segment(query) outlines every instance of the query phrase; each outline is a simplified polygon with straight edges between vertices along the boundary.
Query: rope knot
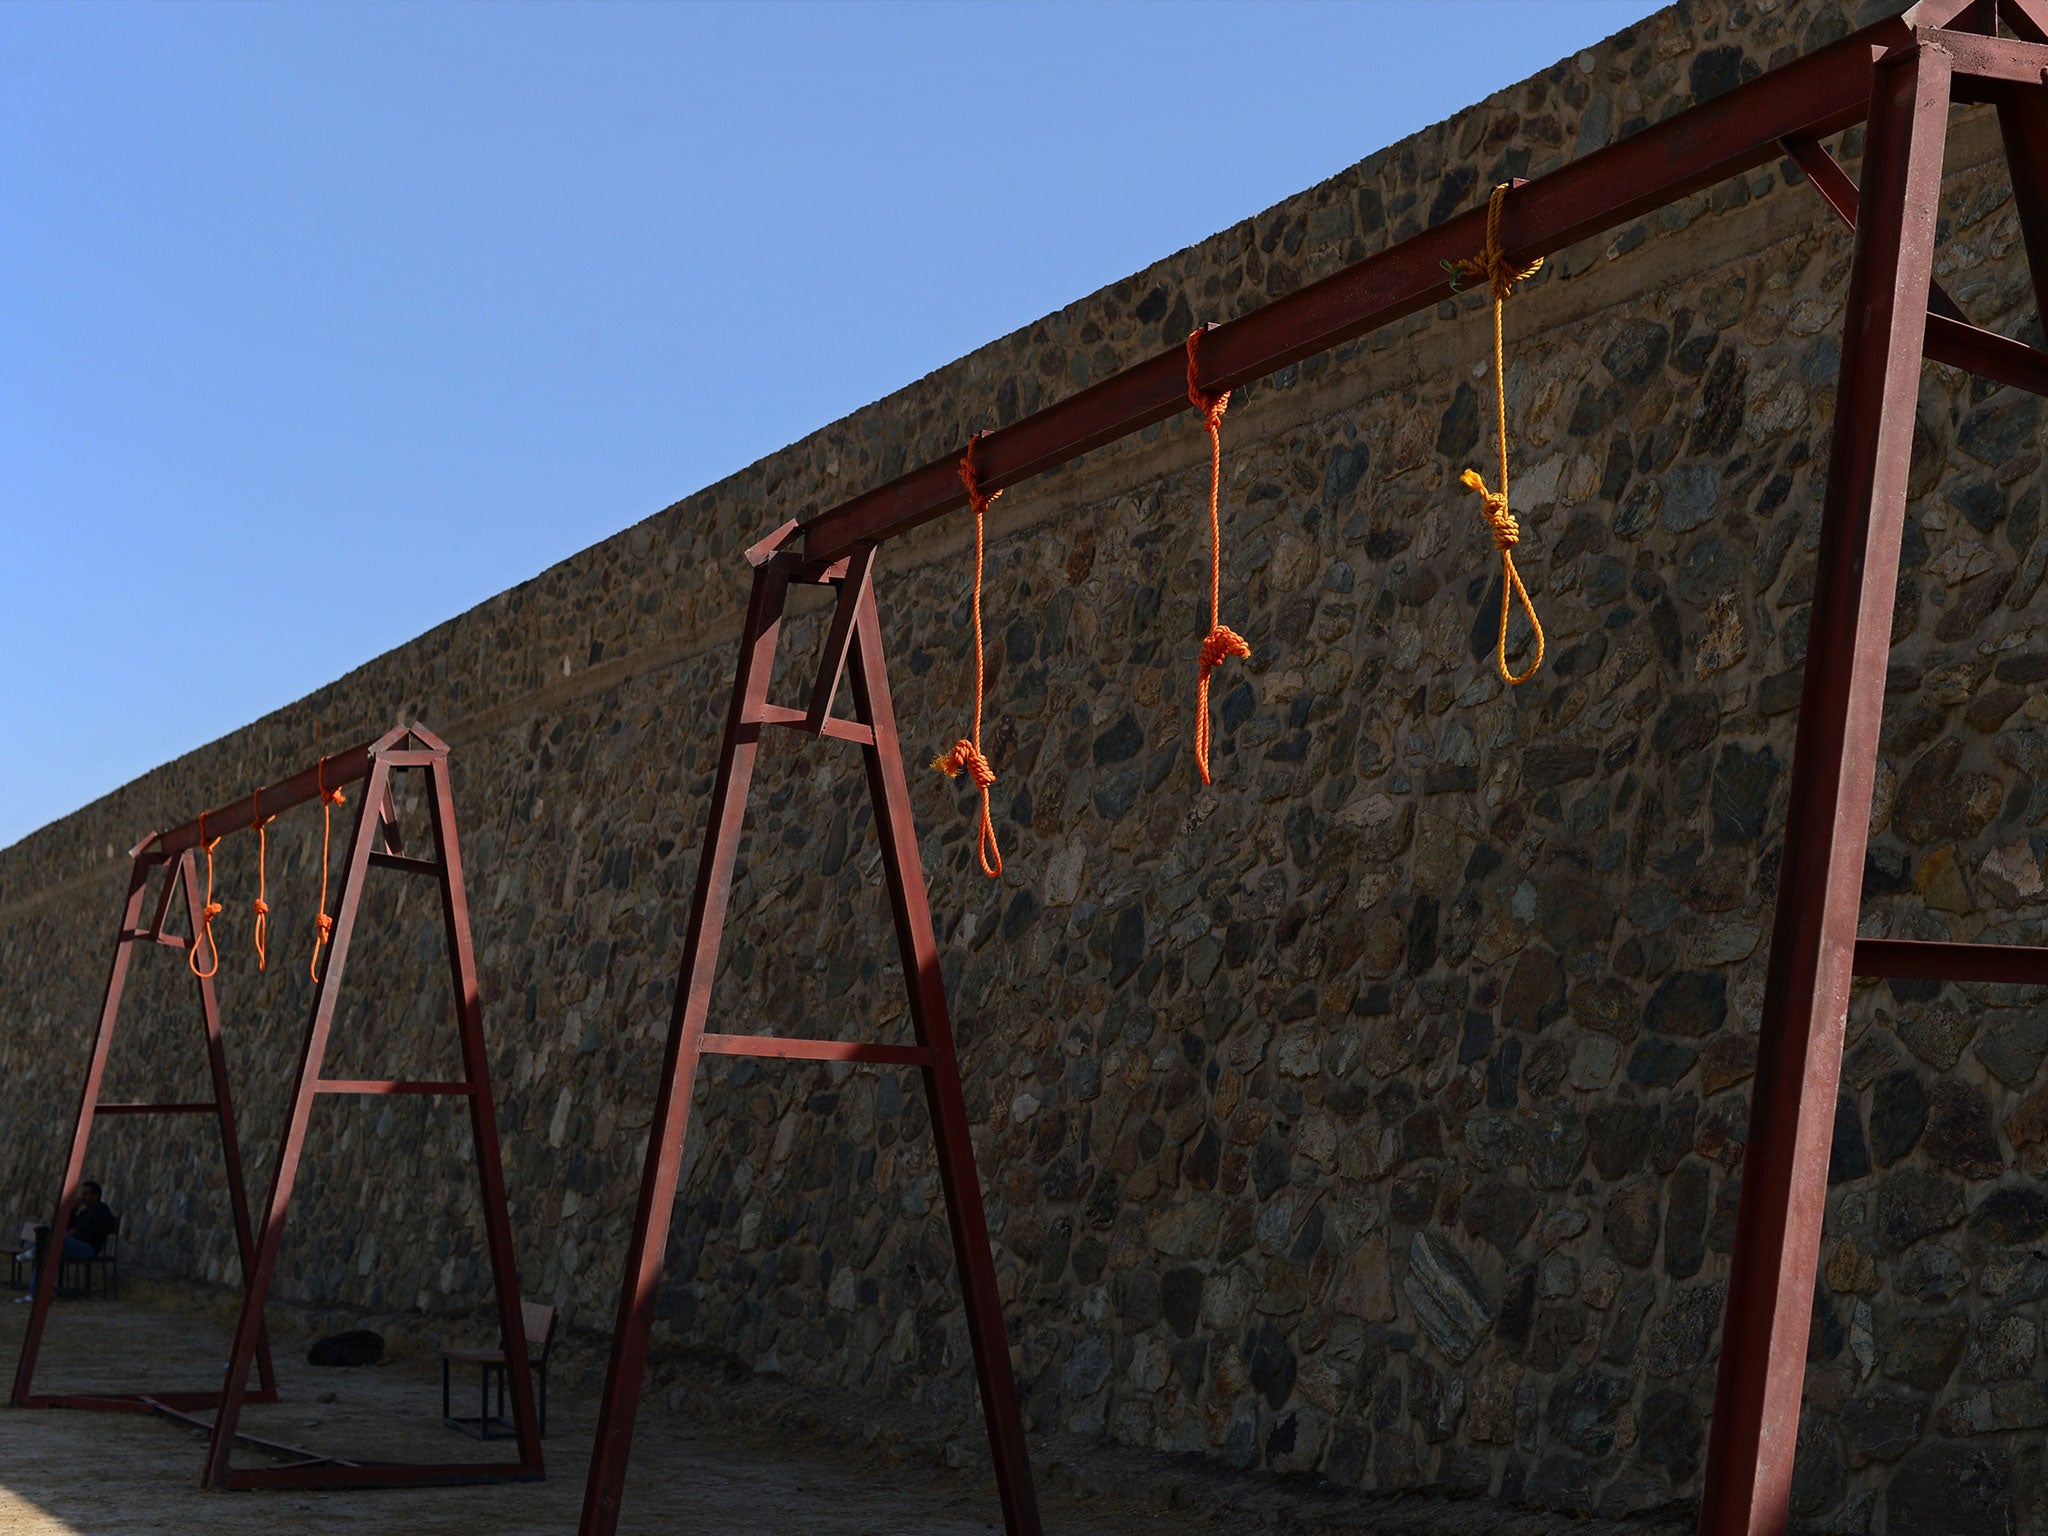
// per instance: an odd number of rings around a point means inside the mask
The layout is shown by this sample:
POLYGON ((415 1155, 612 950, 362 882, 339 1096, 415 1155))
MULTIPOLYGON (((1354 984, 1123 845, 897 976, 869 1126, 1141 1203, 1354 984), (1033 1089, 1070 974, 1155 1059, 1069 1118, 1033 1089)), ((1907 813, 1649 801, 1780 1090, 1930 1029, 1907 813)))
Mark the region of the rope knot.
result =
POLYGON ((251 904, 253 912, 259 917, 267 917, 272 909, 264 899, 259 898, 251 904))
POLYGON ((203 913, 205 921, 210 922, 224 912, 224 907, 220 902, 208 900, 204 906, 203 913))
POLYGON ((981 434, 977 433, 970 441, 966 452, 958 464, 959 477, 966 491, 970 506, 978 515, 983 514, 1002 493, 1001 489, 985 493, 982 489, 981 475, 976 460, 976 450, 981 434))
POLYGON ((1497 184, 1489 196, 1485 238, 1480 250, 1474 256, 1441 264, 1450 275, 1450 288, 1459 293, 1467 280, 1485 280, 1496 303, 1510 296, 1516 284, 1535 275, 1544 265, 1540 258, 1525 266, 1518 267, 1509 261, 1500 237, 1500 221, 1506 195, 1513 183, 1497 184))
POLYGON ((1506 493, 1489 491, 1478 471, 1468 468, 1461 476, 1461 483, 1481 495, 1484 505, 1484 512, 1497 548, 1504 553, 1516 547, 1520 540, 1519 522, 1510 510, 1506 493))
POLYGON ((345 795, 341 787, 323 791, 321 798, 324 802, 337 807, 346 803, 345 795))
POLYGON ((1226 659, 1249 660, 1251 652, 1247 641, 1228 626, 1216 624, 1203 641, 1199 654, 1200 677, 1205 683, 1210 673, 1226 659))
POLYGON ((978 788, 981 802, 977 841, 977 853, 984 873, 992 879, 1001 875, 1003 862, 992 819, 990 791, 998 776, 987 758, 971 739, 958 739, 950 751, 933 759, 932 766, 953 779, 964 771, 978 788))
POLYGON ((322 912, 316 919, 317 930, 320 944, 324 945, 330 940, 334 925, 334 918, 322 912))
POLYGON ((1203 329, 1196 329, 1186 340, 1188 398, 1193 406, 1203 413, 1206 431, 1215 433, 1229 403, 1230 391, 1210 393, 1200 386, 1197 357, 1198 342, 1204 333, 1203 329))
POLYGON ((932 766, 950 778, 958 777, 964 770, 976 786, 985 790, 996 782, 996 772, 980 749, 970 740, 963 738, 958 740, 950 751, 933 759, 932 766))

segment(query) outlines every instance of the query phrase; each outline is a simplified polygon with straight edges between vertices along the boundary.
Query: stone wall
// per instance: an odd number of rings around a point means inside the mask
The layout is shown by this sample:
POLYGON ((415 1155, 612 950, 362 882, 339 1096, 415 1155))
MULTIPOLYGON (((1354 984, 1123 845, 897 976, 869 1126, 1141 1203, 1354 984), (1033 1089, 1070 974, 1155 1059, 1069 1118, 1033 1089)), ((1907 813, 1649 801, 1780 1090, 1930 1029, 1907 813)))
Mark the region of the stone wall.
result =
MULTIPOLYGON (((1491 668, 1498 565, 1458 471, 1486 453, 1489 333, 1470 296, 1240 392, 1225 423, 1226 617, 1255 651, 1219 681, 1217 785, 1200 789, 1188 755, 1194 648, 1205 619, 1204 441, 1181 419, 1009 493, 992 518, 989 690, 1004 878, 976 872, 970 796, 919 768, 914 786, 1029 1421, 1374 1490, 1429 1487, 1583 1511, 1635 1511, 1696 1495, 1739 1172, 1851 247, 1793 172, 1768 167, 1554 258, 1509 306, 1522 561, 1551 639, 1542 675, 1511 692, 1491 668)), ((1873 18, 1826 0, 1679 5, 1277 207, 962 360, 0 853, 0 955, 6 960, 0 1184, 25 1214, 47 1206, 133 841, 395 720, 420 717, 452 740, 524 1279, 583 1328, 609 1324, 746 580, 738 549, 783 518, 812 511, 1387 243, 1873 18)), ((1810 1527, 1902 1533, 2039 1529, 2048 1371, 2038 1345, 2048 1229, 2048 1025, 2028 992, 1896 985, 1860 988, 1852 1012, 1795 1506, 1810 1527)), ((972 1379, 915 1075, 717 1061, 703 1072, 659 1345, 972 1414, 972 1379)), ((1897 936, 2038 939, 2048 784, 2038 403, 1927 368, 1864 928, 1897 936)), ((901 995, 857 765, 824 743, 763 762, 714 1015, 742 1026, 902 1037, 901 995)), ((460 1137, 429 1103, 322 1104, 279 1294, 373 1311, 464 1309, 482 1278, 460 1137)), ((249 839, 222 847, 224 999, 254 1181, 264 1184, 305 1005, 318 824, 301 810, 271 840, 279 959, 260 976, 248 947, 249 839)), ((880 587, 905 738, 922 757, 966 724, 968 530, 953 519, 890 546, 880 587)), ((368 914, 337 1071, 431 1070, 450 1050, 431 909, 386 892, 368 914)), ((210 1151, 193 1126, 153 1144, 109 1125, 94 1157, 151 1265, 216 1280, 234 1275, 210 1151)), ((1964 112, 1951 143, 1941 279, 1979 322, 2036 333, 1995 130, 1964 112)), ((168 950, 140 978, 117 1069, 128 1088, 196 1086, 187 979, 168 950)))

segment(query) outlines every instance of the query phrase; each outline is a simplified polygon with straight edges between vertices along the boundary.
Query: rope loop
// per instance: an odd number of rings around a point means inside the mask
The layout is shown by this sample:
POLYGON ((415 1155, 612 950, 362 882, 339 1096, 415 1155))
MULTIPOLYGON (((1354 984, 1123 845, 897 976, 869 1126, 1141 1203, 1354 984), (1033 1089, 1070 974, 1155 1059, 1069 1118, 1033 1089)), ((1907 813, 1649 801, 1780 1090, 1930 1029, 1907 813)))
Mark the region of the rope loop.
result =
POLYGON ((213 921, 224 911, 223 905, 214 899, 214 874, 213 855, 220 839, 207 840, 205 829, 205 813, 202 809, 199 818, 199 837, 206 859, 206 896, 202 907, 200 931, 195 933, 188 955, 188 966, 196 977, 207 981, 217 973, 220 963, 220 953, 212 932, 213 921), (199 958, 202 941, 212 955, 210 966, 202 970, 199 958))
POLYGON ((933 759, 932 767, 950 778, 957 778, 964 771, 980 791, 981 803, 977 843, 977 854, 985 874, 992 878, 1000 875, 1003 865, 990 810, 990 789, 996 781, 996 771, 973 741, 963 738, 956 742, 950 751, 933 759))
POLYGON ((993 879, 1002 873, 1003 862, 992 819, 990 792, 997 775, 981 748, 985 677, 982 595, 985 571, 985 516, 990 505, 1001 495, 1001 491, 984 491, 977 459, 978 446, 982 433, 972 435, 957 468, 975 519, 975 561, 972 602, 974 658, 974 712, 972 736, 959 739, 951 750, 932 759, 933 768, 954 779, 965 770, 979 791, 981 801, 976 853, 984 874, 993 879))
POLYGON ((1211 672, 1226 659, 1250 660, 1249 643, 1220 621, 1220 423, 1229 403, 1230 391, 1210 392, 1201 388, 1197 349, 1207 327, 1199 327, 1186 340, 1189 402, 1202 413, 1211 446, 1211 473, 1209 493, 1209 516, 1211 539, 1210 623, 1198 651, 1198 683, 1194 750, 1202 783, 1211 784, 1210 753, 1212 733, 1209 706, 1211 672))
POLYGON ((1478 470, 1466 468, 1460 482, 1481 497, 1483 513, 1502 562, 1502 594, 1496 653, 1497 668, 1505 681, 1514 687, 1531 679, 1543 664, 1546 643, 1542 626, 1511 554, 1521 540, 1521 529, 1509 505, 1509 458, 1506 414, 1503 304, 1518 283, 1534 275, 1544 265, 1541 258, 1521 268, 1508 261, 1499 235, 1502 211, 1512 183, 1500 183, 1489 196, 1484 246, 1474 257, 1444 265, 1451 274, 1451 291, 1457 292, 1466 278, 1486 280, 1492 295, 1494 366, 1499 473, 1498 490, 1490 490, 1478 470), (1508 627, 1512 604, 1518 599, 1535 635, 1535 655, 1527 669, 1517 675, 1507 662, 1508 627))

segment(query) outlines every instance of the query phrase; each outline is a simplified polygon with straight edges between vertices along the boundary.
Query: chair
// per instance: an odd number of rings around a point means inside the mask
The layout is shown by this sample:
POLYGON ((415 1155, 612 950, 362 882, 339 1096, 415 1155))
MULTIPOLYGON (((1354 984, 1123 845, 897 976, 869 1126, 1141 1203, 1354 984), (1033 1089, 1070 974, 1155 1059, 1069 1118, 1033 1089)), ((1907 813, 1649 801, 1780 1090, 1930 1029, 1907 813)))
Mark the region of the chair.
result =
POLYGON ((94 1273, 99 1270, 104 1276, 103 1292, 110 1299, 118 1298, 119 1248, 120 1217, 113 1218, 113 1228, 98 1253, 87 1257, 61 1259, 57 1294, 90 1298, 94 1293, 94 1273))
MULTIPOLYGON (((484 1441, 514 1432, 506 1413, 506 1356, 501 1348, 443 1348, 441 1355, 443 1367, 443 1424, 484 1441), (452 1410, 452 1366, 475 1364, 480 1370, 479 1414, 475 1418, 456 1417, 452 1410), (491 1390, 494 1380, 497 1386, 494 1413, 491 1390)), ((521 1316, 530 1367, 537 1380, 538 1426, 543 1437, 546 1433, 548 1361, 555 1328, 555 1308, 521 1299, 521 1316)))
MULTIPOLYGON (((112 1231, 98 1254, 81 1258, 64 1257, 60 1261, 57 1294, 65 1296, 90 1298, 94 1293, 94 1271, 101 1271, 106 1279, 102 1291, 111 1299, 118 1297, 119 1237, 120 1218, 115 1217, 112 1231)), ((10 1285, 18 1290, 26 1289, 33 1274, 36 1248, 47 1231, 46 1227, 29 1221, 23 1224, 18 1240, 22 1246, 10 1254, 10 1285)))

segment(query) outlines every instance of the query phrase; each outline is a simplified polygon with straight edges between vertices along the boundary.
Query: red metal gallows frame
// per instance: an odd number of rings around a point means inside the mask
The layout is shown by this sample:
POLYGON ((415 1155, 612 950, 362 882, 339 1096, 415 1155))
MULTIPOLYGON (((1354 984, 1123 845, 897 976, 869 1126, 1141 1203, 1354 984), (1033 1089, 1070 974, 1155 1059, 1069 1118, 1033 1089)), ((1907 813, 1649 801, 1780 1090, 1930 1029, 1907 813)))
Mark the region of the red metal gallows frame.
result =
MULTIPOLYGON (((285 783, 206 817, 207 830, 215 835, 318 796, 322 787, 363 780, 342 874, 331 941, 316 988, 266 1211, 232 1345, 225 1386, 211 1434, 201 1483, 210 1488, 356 1488, 442 1486, 541 1479, 543 1462, 527 1357, 504 1182, 446 745, 416 722, 306 770, 285 783), (320 1096, 412 1094, 466 1099, 476 1154, 483 1220, 513 1409, 518 1461, 494 1463, 359 1463, 321 1455, 282 1467, 235 1469, 231 1458, 241 1415, 250 1360, 261 1349, 265 1306, 316 1098, 320 1096), (428 879, 438 887, 464 1075, 453 1081, 329 1079, 322 1072, 368 872, 374 866, 428 879), (403 772, 423 773, 434 858, 407 856, 398 835, 392 780, 403 772)), ((188 846, 199 835, 196 822, 161 839, 168 846, 188 846)))
MULTIPOLYGON (((223 1167, 244 1283, 253 1268, 254 1244, 217 1001, 210 973, 195 978, 213 1098, 205 1101, 105 1103, 100 1096, 130 964, 138 944, 189 951, 190 940, 164 931, 175 895, 182 888, 191 934, 201 932, 201 902, 193 846, 168 851, 154 834, 135 849, 97 1029, 59 1193, 37 1275, 36 1290, 9 1400, 16 1409, 53 1407, 152 1412, 154 1403, 181 1410, 218 1405, 219 1390, 37 1394, 32 1382, 61 1262, 61 1241, 84 1173, 93 1126, 98 1115, 207 1115, 214 1118, 221 1145, 223 1167), (164 874, 150 922, 140 926, 150 881, 159 868, 164 874)), ((275 1401, 275 1382, 267 1339, 259 1335, 255 1361, 260 1385, 254 1400, 275 1401)))
MULTIPOLYGON (((1517 267, 1780 157, 1790 157, 1857 234, 1786 832, 1700 1522, 1704 1536, 1776 1536, 1787 1516, 1845 1014, 1852 975, 2048 983, 2048 949, 1856 939, 1856 930, 1920 363, 1930 358, 2036 394, 2048 394, 2048 353, 1970 324, 1931 279, 1938 198, 1950 103, 1996 105, 2037 299, 2048 303, 2048 0, 1924 0, 1911 15, 1875 25, 1516 189, 1506 200, 1502 243, 1517 267), (1862 195, 1819 141, 1867 120, 1862 195)), ((756 571, 710 813, 580 1529, 583 1536, 615 1532, 698 1059, 707 1052, 920 1065, 924 1071, 984 1407, 1009 1536, 1040 1531, 882 658, 871 574, 882 541, 967 505, 953 454, 773 535, 748 553, 756 571), (732 869, 760 734, 772 725, 862 745, 911 999, 915 1049, 704 1033, 732 869), (766 692, 788 582, 831 582, 840 599, 809 710, 769 705, 766 692), (851 654, 857 720, 831 717, 831 694, 851 654)), ((1205 390, 1232 389, 1438 303, 1447 295, 1444 269, 1482 247, 1485 211, 1478 207, 1207 333, 1201 348, 1205 390)), ((1188 408, 1185 352, 1179 346, 978 440, 984 490, 1012 485, 1188 408)))
POLYGON ((423 726, 414 723, 331 758, 170 832, 153 835, 138 848, 115 950, 115 956, 52 1232, 63 1233, 82 1172, 95 1113, 211 1113, 220 1125, 244 1277, 243 1301, 222 1386, 218 1391, 39 1397, 30 1385, 62 1245, 46 1243, 37 1294, 14 1385, 14 1406, 70 1406, 166 1413, 193 1423, 184 1409, 217 1407, 202 1481, 207 1487, 300 1489, 419 1486, 538 1480, 544 1471, 524 1336, 446 746, 423 726), (519 1456, 516 1462, 469 1464, 360 1463, 282 1447, 237 1432, 243 1404, 276 1400, 264 1314, 315 1098, 323 1094, 418 1094, 467 1098, 519 1456), (359 781, 362 785, 344 864, 332 934, 318 982, 260 1238, 252 1240, 212 982, 199 981, 216 1098, 192 1104, 101 1104, 99 1094, 130 955, 136 944, 163 944, 185 951, 193 941, 163 932, 173 886, 168 874, 148 928, 138 927, 150 875, 158 865, 177 870, 196 939, 202 925, 194 853, 212 841, 359 781), (431 879, 439 888, 464 1076, 445 1082, 325 1079, 321 1074, 368 870, 373 866, 431 879), (392 785, 400 772, 422 772, 435 858, 411 857, 402 850, 392 785), (230 1462, 237 1439, 301 1457, 289 1466, 236 1470, 230 1462), (259 1373, 258 1391, 247 1389, 252 1363, 259 1373))

